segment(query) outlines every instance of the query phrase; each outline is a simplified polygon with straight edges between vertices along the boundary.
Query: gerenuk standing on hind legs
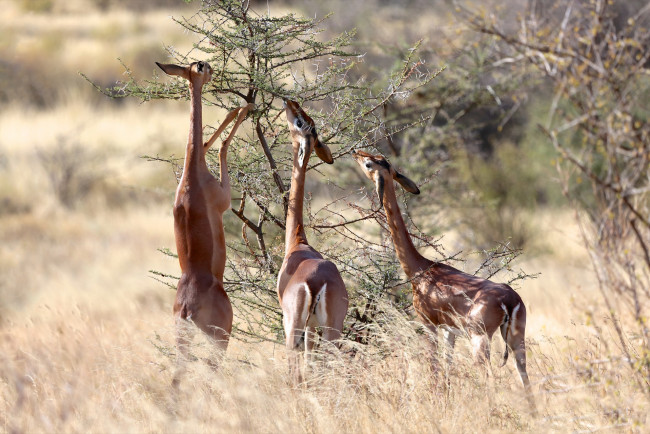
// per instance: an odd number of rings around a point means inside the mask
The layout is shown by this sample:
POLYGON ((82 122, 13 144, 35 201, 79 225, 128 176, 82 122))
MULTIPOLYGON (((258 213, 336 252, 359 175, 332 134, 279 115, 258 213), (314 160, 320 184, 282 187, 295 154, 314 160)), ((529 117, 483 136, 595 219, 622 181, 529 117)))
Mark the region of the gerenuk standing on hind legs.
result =
MULTIPOLYGON (((181 269, 173 311, 176 326, 177 368, 172 385, 178 386, 184 363, 187 358, 192 333, 190 323, 194 324, 213 340, 222 356, 226 350, 232 328, 233 315, 232 306, 223 286, 226 256, 225 241, 222 219, 223 213, 230 208, 230 182, 227 170, 226 156, 228 147, 237 129, 253 105, 231 111, 209 141, 204 143, 202 137, 202 106, 201 99, 202 87, 212 79, 212 69, 208 63, 200 61, 186 66, 156 63, 166 74, 181 77, 188 80, 190 93, 190 130, 182 175, 176 193, 173 211, 176 246, 181 269), (227 126, 236 118, 236 123, 219 151, 220 169, 220 179, 216 179, 209 170, 205 158, 207 151, 227 126)), ((216 367, 218 363, 211 362, 216 367)))

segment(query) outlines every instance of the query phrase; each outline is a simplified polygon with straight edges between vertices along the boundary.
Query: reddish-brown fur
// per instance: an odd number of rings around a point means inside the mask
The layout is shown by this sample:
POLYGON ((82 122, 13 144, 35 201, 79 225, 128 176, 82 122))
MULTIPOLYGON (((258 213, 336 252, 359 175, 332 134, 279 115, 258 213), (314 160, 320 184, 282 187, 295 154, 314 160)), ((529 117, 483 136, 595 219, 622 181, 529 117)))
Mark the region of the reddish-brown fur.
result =
MULTIPOLYGON (((413 304, 417 315, 424 324, 435 332, 440 325, 449 330, 449 343, 453 348, 455 337, 453 329, 465 329, 469 333, 477 361, 485 362, 489 361, 489 342, 493 334, 500 328, 507 347, 504 357, 504 364, 509 350, 513 351, 520 376, 527 392, 530 388, 526 367, 525 335, 526 309, 520 296, 511 287, 465 273, 448 265, 432 261, 422 256, 415 248, 407 231, 397 202, 393 180, 397 181, 409 192, 418 194, 419 190, 413 182, 397 172, 383 156, 357 151, 353 156, 367 177, 376 183, 378 192, 381 196, 398 258, 413 287, 413 304)), ((532 396, 528 396, 533 407, 532 396)))
POLYGON ((333 162, 329 149, 319 141, 313 121, 295 102, 286 101, 286 113, 292 140, 294 158, 288 210, 286 222, 285 257, 278 277, 277 292, 282 309, 291 376, 296 383, 302 381, 298 355, 295 350, 304 342, 305 348, 305 362, 308 362, 309 353, 313 349, 315 328, 319 326, 323 328, 323 340, 332 341, 340 337, 348 305, 348 294, 337 267, 308 244, 303 225, 303 204, 305 175, 310 154, 314 150, 321 159, 329 164, 333 162))
POLYGON ((251 107, 232 110, 208 142, 202 143, 202 113, 201 94, 203 86, 211 80, 212 68, 206 62, 196 62, 188 66, 166 65, 158 64, 167 74, 183 77, 189 81, 191 105, 190 118, 190 131, 182 175, 177 189, 173 210, 176 246, 181 270, 173 312, 176 321, 179 368, 174 378, 174 385, 178 384, 182 370, 179 366, 187 356, 191 330, 188 326, 190 321, 212 338, 220 351, 225 353, 232 327, 233 313, 231 304, 223 286, 223 276, 225 268, 225 239, 221 215, 230 207, 230 186, 226 162, 227 148, 238 127, 251 107), (206 152, 226 127, 237 117, 236 123, 219 151, 221 179, 216 179, 209 170, 205 158, 206 152))

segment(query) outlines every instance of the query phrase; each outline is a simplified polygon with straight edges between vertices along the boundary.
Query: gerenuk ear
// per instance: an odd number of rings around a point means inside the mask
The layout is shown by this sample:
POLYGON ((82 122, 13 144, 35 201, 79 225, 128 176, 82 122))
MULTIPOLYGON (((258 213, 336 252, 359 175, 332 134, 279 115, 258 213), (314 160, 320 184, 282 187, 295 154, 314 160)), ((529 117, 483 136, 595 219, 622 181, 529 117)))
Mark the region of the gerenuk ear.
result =
POLYGON ((382 176, 377 173, 375 175, 376 189, 380 202, 380 206, 383 206, 383 202, 384 184, 384 180, 382 176))
POLYGON ((407 192, 414 194, 419 194, 420 191, 416 184, 411 180, 398 172, 395 171, 394 180, 398 182, 407 192))
POLYGON ((323 144, 317 138, 314 148, 316 155, 323 161, 328 164, 333 164, 333 158, 330 150, 328 146, 323 144))
POLYGON ((173 76, 179 76, 189 80, 190 74, 190 67, 183 67, 178 65, 172 64, 163 64, 155 62, 166 74, 173 76))

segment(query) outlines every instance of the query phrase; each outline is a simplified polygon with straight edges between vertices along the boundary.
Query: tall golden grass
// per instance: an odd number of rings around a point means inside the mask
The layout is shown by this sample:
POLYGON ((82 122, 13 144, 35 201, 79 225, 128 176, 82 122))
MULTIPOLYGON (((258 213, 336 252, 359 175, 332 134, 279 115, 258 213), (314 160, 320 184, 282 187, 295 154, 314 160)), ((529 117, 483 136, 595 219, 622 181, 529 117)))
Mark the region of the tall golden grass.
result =
MULTIPOLYGON (((0 431, 12 433, 55 432, 422 432, 647 430, 649 403, 636 394, 623 361, 607 357, 612 332, 598 314, 604 311, 595 293, 593 277, 570 214, 558 211, 529 216, 547 250, 518 263, 529 273, 541 273, 539 278, 525 282, 518 288, 529 310, 527 333, 529 370, 540 415, 534 417, 529 411, 512 360, 503 368, 498 367, 504 344, 493 340, 492 378, 473 365, 466 342, 459 342, 447 380, 432 368, 430 352, 416 325, 385 302, 386 329, 377 331, 376 343, 325 357, 312 368, 305 387, 292 388, 289 382, 283 345, 243 343, 234 336, 220 372, 212 372, 200 358, 211 355, 210 345, 198 335, 191 349, 200 359, 190 364, 179 393, 173 394, 170 385, 175 358, 171 314, 174 292, 148 276, 148 269, 178 275, 178 263, 155 249, 174 246, 170 206, 176 179, 168 166, 139 158, 143 154, 182 155, 187 132, 186 103, 160 102, 142 105, 97 103, 79 81, 46 110, 13 103, 0 109, 0 431), (83 160, 102 182, 70 207, 61 207, 37 152, 57 151, 62 142, 87 150, 93 158, 83 160)), ((0 8, 14 39, 6 51, 56 64, 72 75, 79 69, 92 76, 120 66, 115 59, 127 52, 144 52, 161 41, 188 44, 168 17, 174 11, 159 11, 136 18, 126 11, 61 13, 47 16, 23 12, 18 3, 4 0, 0 8), (44 42, 54 34, 59 42, 44 42)), ((219 114, 207 111, 205 123, 216 123, 219 114)))

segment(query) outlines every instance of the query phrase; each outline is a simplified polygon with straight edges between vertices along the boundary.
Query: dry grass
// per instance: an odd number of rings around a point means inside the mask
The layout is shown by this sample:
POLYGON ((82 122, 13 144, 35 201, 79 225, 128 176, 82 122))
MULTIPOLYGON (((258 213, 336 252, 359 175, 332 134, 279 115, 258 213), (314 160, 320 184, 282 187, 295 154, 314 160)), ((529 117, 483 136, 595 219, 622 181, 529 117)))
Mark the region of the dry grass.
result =
MULTIPOLYGON (((474 368, 463 341, 458 346, 448 388, 432 371, 426 348, 414 325, 385 306, 389 327, 378 334, 375 346, 360 348, 354 360, 343 354, 312 370, 307 388, 293 389, 288 382, 283 348, 270 344, 245 344, 234 339, 220 374, 213 373, 200 361, 191 363, 178 397, 169 388, 174 362, 169 310, 172 294, 144 277, 145 266, 138 258, 156 255, 145 250, 124 255, 131 260, 128 264, 118 259, 90 261, 81 274, 74 265, 84 261, 74 260, 49 275, 49 287, 43 290, 38 300, 16 309, 3 323, 0 399, 3 429, 9 432, 117 431, 142 432, 214 431, 241 432, 420 432, 424 429, 445 432, 473 432, 477 429, 503 431, 589 430, 617 424, 634 430, 634 424, 646 423, 647 404, 632 393, 622 364, 596 360, 601 338, 576 322, 576 310, 565 309, 566 320, 554 326, 577 337, 535 332, 533 325, 529 339, 530 372, 534 383, 541 418, 531 417, 512 363, 501 369, 493 359, 494 378, 489 382, 474 368), (99 272, 100 264, 115 275, 97 279, 92 271, 99 272)), ((199 337, 195 340, 193 353, 209 356, 210 346, 199 337)), ((87 244, 102 245, 101 240, 85 234, 87 244)), ((120 244, 115 240, 104 245, 109 252, 120 244)), ((501 344, 494 344, 495 354, 501 354, 501 344)), ((530 316, 539 323, 542 312, 530 316)), ((146 219, 134 218, 134 227, 146 219)), ((540 311, 524 296, 534 312, 540 311)))
MULTIPOLYGON (((603 312, 572 218, 565 213, 542 213, 533 217, 548 251, 519 263, 529 273, 541 272, 540 278, 523 283, 519 290, 528 307, 529 369, 541 415, 535 419, 527 408, 512 360, 503 368, 499 368, 502 343, 493 343, 493 377, 489 382, 473 365, 465 342, 459 342, 448 386, 432 370, 427 348, 416 331, 418 327, 385 305, 388 328, 377 331, 376 345, 359 348, 354 358, 340 354, 313 368, 307 387, 294 389, 288 383, 284 348, 273 344, 249 344, 233 339, 221 371, 215 374, 202 361, 191 363, 179 394, 174 396, 169 386, 174 364, 171 324, 173 292, 148 276, 148 269, 178 275, 178 263, 155 249, 174 246, 170 205, 176 180, 167 166, 142 160, 141 154, 181 155, 187 132, 187 104, 166 102, 114 106, 89 102, 84 92, 71 91, 48 112, 15 104, 0 108, 0 403, 0 432, 316 432, 363 432, 590 431, 608 427, 637 432, 648 429, 648 401, 635 393, 625 362, 609 358, 610 333, 601 313, 589 318, 587 312, 603 312), (100 182, 71 208, 61 207, 36 153, 57 150, 61 143, 86 149, 90 157, 76 161, 80 168, 88 166, 100 182)), ((174 39, 178 31, 163 11, 136 18, 123 12, 49 17, 21 14, 15 2, 0 2, 4 20, 19 30, 11 50, 17 57, 42 53, 38 35, 59 33, 61 47, 53 51, 67 70, 101 71, 116 57, 174 39), (124 28, 140 36, 125 38, 124 28)), ((192 351, 209 356, 211 347, 198 337, 192 351)), ((216 123, 219 113, 208 111, 206 123, 216 123)))

